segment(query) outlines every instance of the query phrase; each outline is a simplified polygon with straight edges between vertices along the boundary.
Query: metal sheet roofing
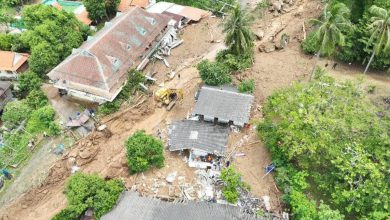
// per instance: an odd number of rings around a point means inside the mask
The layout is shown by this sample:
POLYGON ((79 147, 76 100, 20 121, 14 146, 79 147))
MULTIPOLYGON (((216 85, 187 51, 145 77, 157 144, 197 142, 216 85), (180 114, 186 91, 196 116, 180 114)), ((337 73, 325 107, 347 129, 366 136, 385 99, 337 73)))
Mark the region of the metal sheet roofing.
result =
POLYGON ((156 2, 158 3, 152 5, 147 8, 147 11, 153 13, 160 13, 167 12, 185 17, 193 21, 198 21, 201 19, 210 15, 210 12, 200 9, 188 6, 184 6, 172 3, 164 2, 156 2))
POLYGON ((169 150, 172 151, 188 149, 196 149, 204 151, 211 153, 222 154, 226 151, 229 129, 218 125, 214 125, 210 123, 203 122, 190 120, 183 120, 181 121, 177 121, 172 123, 170 127, 169 144, 169 150))
POLYGON ((254 98, 253 96, 248 94, 240 93, 225 89, 221 89, 216 87, 203 86, 200 91, 199 97, 194 109, 193 114, 198 115, 204 115, 205 118, 218 118, 219 121, 227 122, 232 121, 234 125, 242 126, 249 122, 251 106, 254 98))
POLYGON ((91 37, 79 48, 74 50, 75 51, 47 75, 62 87, 79 90, 81 89, 74 84, 87 86, 81 88, 83 92, 87 92, 111 100, 126 79, 126 73, 135 63, 141 61, 141 58, 149 47, 157 44, 161 33, 167 26, 170 18, 165 15, 149 13, 138 7, 134 7, 129 11, 119 15, 110 22, 107 22, 104 28, 91 37))
POLYGON ((111 211, 103 216, 102 216, 101 220, 117 220, 121 219, 136 220, 200 220, 245 220, 256 219, 256 218, 240 211, 239 207, 206 202, 198 202, 190 201, 186 203, 177 203, 165 202, 158 199, 145 197, 141 197, 135 192, 124 191, 116 207, 111 211))

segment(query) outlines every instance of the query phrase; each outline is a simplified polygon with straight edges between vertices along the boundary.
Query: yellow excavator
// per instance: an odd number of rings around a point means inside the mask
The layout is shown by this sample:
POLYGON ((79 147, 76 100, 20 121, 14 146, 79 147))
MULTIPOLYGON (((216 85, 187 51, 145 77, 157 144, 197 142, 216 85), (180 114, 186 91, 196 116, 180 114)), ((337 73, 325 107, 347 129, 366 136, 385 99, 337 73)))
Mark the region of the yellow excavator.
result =
POLYGON ((166 104, 166 108, 168 111, 171 110, 176 103, 178 101, 182 102, 184 95, 183 90, 181 89, 174 89, 164 88, 164 87, 157 90, 154 95, 155 99, 155 100, 159 102, 161 106, 166 104))

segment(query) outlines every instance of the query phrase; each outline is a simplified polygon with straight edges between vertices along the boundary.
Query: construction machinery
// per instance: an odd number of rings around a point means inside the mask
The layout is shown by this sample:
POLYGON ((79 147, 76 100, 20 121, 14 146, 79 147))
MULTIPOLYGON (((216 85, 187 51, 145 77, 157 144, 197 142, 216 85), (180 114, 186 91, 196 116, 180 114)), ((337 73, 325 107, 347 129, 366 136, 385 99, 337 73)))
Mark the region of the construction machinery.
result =
POLYGON ((166 108, 168 111, 171 110, 176 103, 178 101, 182 102, 184 95, 184 93, 182 89, 174 89, 164 88, 164 87, 157 90, 154 95, 156 101, 158 101, 161 105, 166 105, 166 108))

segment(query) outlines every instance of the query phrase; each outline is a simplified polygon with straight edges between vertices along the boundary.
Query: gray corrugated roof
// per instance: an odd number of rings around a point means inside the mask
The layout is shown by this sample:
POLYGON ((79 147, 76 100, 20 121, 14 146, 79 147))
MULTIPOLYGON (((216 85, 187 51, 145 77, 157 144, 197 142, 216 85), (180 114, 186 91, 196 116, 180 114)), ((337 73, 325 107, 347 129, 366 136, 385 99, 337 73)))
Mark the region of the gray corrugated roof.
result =
POLYGON ((193 113, 197 115, 204 115, 205 117, 218 118, 219 121, 226 121, 224 122, 232 121, 236 125, 241 126, 249 122, 250 114, 250 109, 254 98, 252 95, 240 93, 212 87, 203 86, 201 90, 196 104, 193 113))
POLYGON ((172 151, 187 149, 197 149, 206 151, 212 153, 216 152, 221 155, 226 149, 229 129, 228 128, 208 123, 190 120, 184 120, 182 121, 177 121, 172 123, 170 127, 170 132, 169 149, 172 151))
POLYGON ((138 196, 136 192, 125 191, 122 195, 121 199, 115 208, 100 219, 105 220, 232 220, 230 219, 244 220, 255 219, 255 218, 247 214, 241 212, 238 207, 205 202, 196 202, 190 201, 187 203, 174 203, 166 202, 156 199, 138 196))

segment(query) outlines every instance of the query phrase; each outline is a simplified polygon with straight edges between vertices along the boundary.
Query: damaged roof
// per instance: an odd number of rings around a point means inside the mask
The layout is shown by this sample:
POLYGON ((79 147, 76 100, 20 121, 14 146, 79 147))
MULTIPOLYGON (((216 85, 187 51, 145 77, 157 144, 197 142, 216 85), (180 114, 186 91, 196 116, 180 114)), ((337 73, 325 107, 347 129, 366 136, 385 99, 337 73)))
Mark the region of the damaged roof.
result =
POLYGON ((174 151, 188 149, 196 149, 212 153, 222 154, 226 151, 229 129, 221 126, 203 122, 191 120, 174 121, 170 126, 169 145, 169 150, 174 151))
POLYGON ((102 216, 101 220, 135 219, 150 220, 184 220, 182 219, 191 220, 229 220, 236 219, 245 220, 256 219, 255 217, 242 212, 241 212, 239 207, 235 206, 206 202, 200 202, 190 201, 183 203, 166 202, 155 198, 141 197, 135 192, 124 191, 116 207, 111 211, 103 216, 102 216))
POLYGON ((168 16, 149 13, 138 7, 134 7, 129 11, 125 13, 120 13, 111 22, 107 22, 104 28, 91 37, 78 49, 74 49, 72 54, 50 72, 48 75, 51 80, 55 81, 57 85, 65 88, 74 89, 93 94, 111 101, 116 95, 125 81, 127 72, 136 62, 141 61, 142 57, 147 49, 157 44, 159 39, 157 39, 160 34, 167 26, 170 19, 168 16))
POLYGON ((29 55, 25 53, 18 53, 10 51, 0 51, 0 70, 11 71, 16 71, 26 62, 27 62, 29 55))
POLYGON ((198 21, 210 15, 211 13, 207 11, 193 7, 188 6, 184 6, 172 3, 166 2, 157 2, 157 3, 150 6, 149 6, 147 10, 152 13, 162 13, 166 12, 177 15, 185 17, 190 20, 194 21, 198 21))
POLYGON ((242 126, 249 122, 251 106, 254 98, 253 96, 248 94, 240 93, 231 89, 214 87, 203 86, 200 91, 198 99, 194 109, 193 114, 198 115, 202 115, 206 118, 218 118, 218 121, 227 123, 231 120, 235 125, 242 126))

